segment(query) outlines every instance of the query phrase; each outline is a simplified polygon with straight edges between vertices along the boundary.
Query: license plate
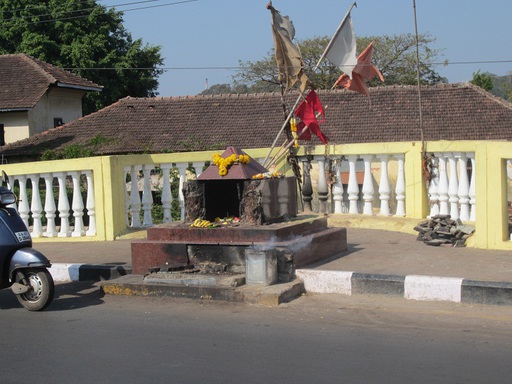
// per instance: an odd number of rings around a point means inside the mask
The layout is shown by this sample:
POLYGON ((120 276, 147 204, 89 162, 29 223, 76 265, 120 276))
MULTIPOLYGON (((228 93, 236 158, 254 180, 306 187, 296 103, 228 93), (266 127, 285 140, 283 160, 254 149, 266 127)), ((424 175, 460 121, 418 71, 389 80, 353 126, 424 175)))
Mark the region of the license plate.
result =
POLYGON ((28 231, 23 231, 21 232, 16 232, 15 234, 19 242, 23 242, 30 241, 31 239, 30 235, 28 231))

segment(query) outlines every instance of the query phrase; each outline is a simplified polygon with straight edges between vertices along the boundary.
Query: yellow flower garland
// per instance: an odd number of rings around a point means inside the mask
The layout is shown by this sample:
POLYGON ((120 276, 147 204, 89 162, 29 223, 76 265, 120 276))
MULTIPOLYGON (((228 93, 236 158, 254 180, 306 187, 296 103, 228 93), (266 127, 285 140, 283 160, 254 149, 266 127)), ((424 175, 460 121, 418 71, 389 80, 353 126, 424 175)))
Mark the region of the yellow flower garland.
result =
POLYGON ((248 164, 250 161, 250 157, 247 155, 239 155, 233 154, 226 158, 222 158, 219 154, 214 154, 212 157, 214 163, 219 169, 219 176, 223 176, 227 175, 229 167, 234 163, 237 162, 244 164, 248 164))

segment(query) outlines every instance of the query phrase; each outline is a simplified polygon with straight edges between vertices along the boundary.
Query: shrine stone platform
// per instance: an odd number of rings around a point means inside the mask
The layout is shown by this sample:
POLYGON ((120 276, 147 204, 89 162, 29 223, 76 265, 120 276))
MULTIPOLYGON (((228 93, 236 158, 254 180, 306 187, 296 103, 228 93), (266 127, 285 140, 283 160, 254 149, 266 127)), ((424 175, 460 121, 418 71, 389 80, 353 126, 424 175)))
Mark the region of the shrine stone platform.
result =
POLYGON ((326 217, 311 216, 301 215, 289 221, 258 226, 246 225, 230 226, 214 228, 193 228, 182 222, 164 224, 149 228, 147 232, 147 239, 133 241, 131 245, 133 275, 145 275, 156 269, 169 270, 207 263, 219 263, 225 265, 227 273, 245 273, 244 251, 248 248, 264 251, 273 249, 277 253, 279 282, 292 282, 295 278, 295 269, 299 268, 338 256, 347 249, 346 228, 328 228, 326 217))

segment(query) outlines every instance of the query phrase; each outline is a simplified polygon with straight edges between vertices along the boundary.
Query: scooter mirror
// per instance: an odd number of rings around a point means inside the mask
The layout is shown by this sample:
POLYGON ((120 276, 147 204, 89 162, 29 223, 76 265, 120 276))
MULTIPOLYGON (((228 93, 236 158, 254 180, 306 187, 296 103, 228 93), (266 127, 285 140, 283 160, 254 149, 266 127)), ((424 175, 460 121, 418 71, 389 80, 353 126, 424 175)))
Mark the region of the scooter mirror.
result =
POLYGON ((5 183, 7 188, 10 190, 11 190, 11 186, 10 183, 9 178, 5 171, 2 170, 2 184, 5 183))

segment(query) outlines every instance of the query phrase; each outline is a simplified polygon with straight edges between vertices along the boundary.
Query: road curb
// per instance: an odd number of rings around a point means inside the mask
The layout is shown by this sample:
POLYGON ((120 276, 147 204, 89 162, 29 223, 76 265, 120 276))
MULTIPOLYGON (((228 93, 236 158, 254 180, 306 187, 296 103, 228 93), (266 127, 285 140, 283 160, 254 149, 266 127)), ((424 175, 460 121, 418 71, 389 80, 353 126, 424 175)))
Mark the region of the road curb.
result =
POLYGON ((113 265, 98 265, 78 263, 53 263, 51 268, 49 270, 55 282, 66 283, 64 282, 87 281, 100 281, 114 279, 131 273, 131 266, 113 265))
POLYGON ((392 295, 410 300, 427 301, 446 301, 462 303, 497 305, 512 305, 512 283, 506 282, 496 282, 482 281, 453 277, 424 276, 420 275, 395 275, 360 273, 351 271, 327 271, 307 269, 298 269, 295 274, 303 282, 306 293, 337 293, 346 295, 369 294, 379 294, 392 295))

